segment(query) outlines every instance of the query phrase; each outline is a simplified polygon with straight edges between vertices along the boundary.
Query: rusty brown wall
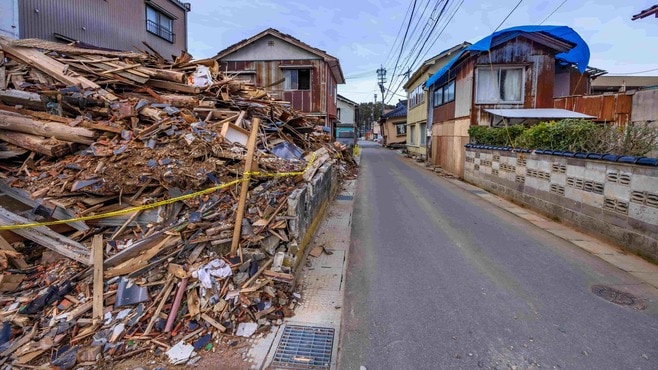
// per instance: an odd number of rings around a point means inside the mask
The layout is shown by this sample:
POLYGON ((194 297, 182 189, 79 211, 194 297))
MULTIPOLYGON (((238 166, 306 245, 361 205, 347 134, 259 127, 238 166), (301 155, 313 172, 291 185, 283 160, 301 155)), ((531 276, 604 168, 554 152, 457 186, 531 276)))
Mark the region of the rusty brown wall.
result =
POLYGON ((322 83, 327 76, 331 77, 325 62, 321 60, 278 60, 274 61, 219 61, 221 71, 256 71, 256 77, 255 83, 259 86, 268 86, 266 89, 276 96, 290 102, 293 108, 306 113, 311 113, 323 116, 328 114, 325 107, 328 106, 333 106, 333 116, 335 118, 336 108, 332 98, 330 105, 326 101, 328 96, 327 82, 322 83), (284 86, 283 82, 276 85, 270 86, 274 83, 283 79, 284 75, 281 65, 312 65, 311 72, 311 90, 286 91, 282 90, 284 86), (322 103, 324 99, 325 104, 322 103))
POLYGON ((629 121, 631 116, 632 104, 633 99, 632 95, 628 95, 622 93, 609 95, 572 96, 557 98, 554 99, 554 108, 566 109, 596 117, 595 121, 612 122, 623 125, 629 121))
POLYGON ((152 3, 157 4, 178 18, 173 21, 176 42, 172 43, 146 31, 146 5, 145 1, 119 0, 91 1, 87 0, 19 0, 20 38, 38 38, 53 41, 60 41, 55 38, 54 34, 58 33, 72 39, 100 47, 121 50, 135 50, 134 46, 145 50, 142 40, 146 42, 166 58, 171 58, 172 54, 177 55, 183 50, 187 49, 186 12, 168 0, 153 0, 152 3))
POLYGON ((555 66, 554 51, 542 45, 521 37, 516 38, 492 49, 490 53, 481 53, 476 60, 477 66, 481 68, 499 65, 516 65, 524 67, 524 85, 523 89, 524 99, 523 104, 475 104, 475 92, 473 96, 472 124, 488 125, 491 121, 491 115, 483 109, 506 108, 553 108, 553 100, 555 77, 555 66))

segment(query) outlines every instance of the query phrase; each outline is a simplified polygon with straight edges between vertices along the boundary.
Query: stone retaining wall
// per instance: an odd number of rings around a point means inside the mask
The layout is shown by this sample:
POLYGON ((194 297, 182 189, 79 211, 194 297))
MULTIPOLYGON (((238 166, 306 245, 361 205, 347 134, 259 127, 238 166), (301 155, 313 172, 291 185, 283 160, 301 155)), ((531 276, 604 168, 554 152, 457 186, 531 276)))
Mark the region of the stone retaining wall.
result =
POLYGON ((335 194, 338 188, 338 172, 333 165, 334 160, 326 163, 320 168, 312 179, 302 188, 294 190, 288 199, 288 208, 287 215, 293 217, 289 224, 291 241, 296 241, 297 245, 296 250, 289 250, 289 252, 295 256, 295 267, 300 263, 306 247, 309 243, 319 224, 329 203, 335 194))
POLYGON ((501 150, 472 148, 466 147, 464 180, 491 192, 533 209, 547 216, 572 225, 587 233, 603 237, 619 245, 624 249, 658 263, 658 167, 629 164, 586 159, 512 152, 501 150))

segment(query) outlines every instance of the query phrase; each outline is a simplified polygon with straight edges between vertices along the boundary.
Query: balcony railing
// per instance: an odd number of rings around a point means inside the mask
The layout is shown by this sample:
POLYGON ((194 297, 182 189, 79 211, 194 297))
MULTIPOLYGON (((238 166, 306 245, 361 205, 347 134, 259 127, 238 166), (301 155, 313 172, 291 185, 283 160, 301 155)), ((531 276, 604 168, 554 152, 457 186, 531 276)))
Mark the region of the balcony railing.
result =
POLYGON ((158 24, 150 20, 147 20, 146 27, 147 31, 160 37, 172 43, 176 42, 175 41, 175 33, 174 33, 158 24))

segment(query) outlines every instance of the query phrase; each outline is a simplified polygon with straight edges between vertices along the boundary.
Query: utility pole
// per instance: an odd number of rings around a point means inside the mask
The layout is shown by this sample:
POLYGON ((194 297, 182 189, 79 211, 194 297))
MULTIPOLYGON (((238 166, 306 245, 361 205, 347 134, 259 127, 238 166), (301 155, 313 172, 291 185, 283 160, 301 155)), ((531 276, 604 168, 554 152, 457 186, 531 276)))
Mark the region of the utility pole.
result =
POLYGON ((377 71, 378 83, 382 96, 382 103, 384 100, 384 96, 385 88, 384 84, 387 82, 386 77, 386 69, 385 69, 382 64, 381 66, 377 71))

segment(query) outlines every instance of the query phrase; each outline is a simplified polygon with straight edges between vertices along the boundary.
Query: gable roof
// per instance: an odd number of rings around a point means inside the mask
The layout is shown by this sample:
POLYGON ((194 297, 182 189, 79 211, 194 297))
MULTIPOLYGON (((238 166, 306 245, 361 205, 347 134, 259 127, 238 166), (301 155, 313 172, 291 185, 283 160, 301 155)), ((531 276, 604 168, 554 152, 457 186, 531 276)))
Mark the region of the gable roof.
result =
POLYGON ((273 28, 269 28, 256 35, 238 42, 218 52, 212 59, 219 60, 232 53, 268 35, 272 36, 300 48, 321 58, 328 64, 334 77, 338 84, 344 84, 345 80, 338 58, 332 56, 325 51, 311 46, 292 36, 281 32, 273 28))
POLYGON ((385 119, 392 118, 406 117, 407 115, 407 100, 399 101, 394 109, 381 115, 381 118, 385 119))
POLYGON ((572 29, 566 26, 518 26, 496 32, 484 38, 463 50, 457 55, 440 70, 430 77, 425 84, 428 88, 442 77, 453 67, 463 54, 470 52, 478 53, 490 50, 493 44, 503 42, 519 35, 535 39, 552 47, 559 52, 555 57, 556 59, 567 63, 576 65, 580 73, 584 73, 587 68, 590 55, 589 49, 585 41, 572 29))
POLYGON ((471 43, 465 41, 463 42, 443 51, 436 55, 424 61, 422 65, 413 73, 403 87, 406 89, 419 79, 424 73, 428 70, 439 60, 446 57, 451 56, 452 53, 459 51, 471 45, 471 43))
POLYGON ((359 104, 339 94, 337 94, 337 99, 342 101, 350 105, 357 107, 359 104))

